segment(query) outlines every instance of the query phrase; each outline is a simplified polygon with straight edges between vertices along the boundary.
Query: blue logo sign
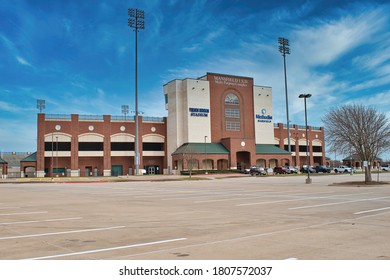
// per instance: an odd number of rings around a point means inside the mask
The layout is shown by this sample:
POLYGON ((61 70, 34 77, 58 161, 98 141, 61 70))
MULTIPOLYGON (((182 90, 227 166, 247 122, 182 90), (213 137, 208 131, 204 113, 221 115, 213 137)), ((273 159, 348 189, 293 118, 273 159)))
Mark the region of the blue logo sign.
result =
POLYGON ((266 115, 267 111, 264 107, 261 111, 262 114, 260 115, 261 114, 256 114, 256 116, 257 122, 261 122, 270 123, 272 120, 272 116, 268 114, 269 115, 266 115))

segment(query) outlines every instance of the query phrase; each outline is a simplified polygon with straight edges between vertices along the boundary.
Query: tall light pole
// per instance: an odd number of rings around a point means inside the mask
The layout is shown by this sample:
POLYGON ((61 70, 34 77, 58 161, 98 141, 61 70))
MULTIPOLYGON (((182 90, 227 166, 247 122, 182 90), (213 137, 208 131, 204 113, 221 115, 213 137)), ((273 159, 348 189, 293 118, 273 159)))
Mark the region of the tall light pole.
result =
POLYGON ((207 136, 204 136, 205 142, 205 168, 206 166, 205 172, 206 176, 208 174, 207 165, 207 136))
POLYGON ((54 162, 53 164, 54 160, 54 134, 52 131, 52 147, 51 162, 51 180, 53 180, 54 172, 54 162))
POLYGON ((59 176, 58 173, 58 136, 56 136, 56 173, 57 177, 59 176))
POLYGON ((291 153, 290 133, 290 122, 289 118, 288 99, 287 81, 286 66, 286 54, 290 54, 289 41, 288 39, 279 37, 278 39, 279 47, 279 52, 282 53, 284 64, 284 70, 285 88, 286 108, 287 125, 288 145, 288 152, 291 153))
POLYGON ((310 158, 308 153, 309 149, 308 138, 308 133, 307 116, 307 112, 306 99, 311 97, 313 95, 309 94, 300 94, 299 97, 304 99, 305 120, 306 134, 306 154, 307 168, 307 172, 308 176, 306 180, 306 184, 311 184, 310 171, 310 158))
POLYGON ((139 153, 139 134, 138 113, 139 115, 138 106, 138 29, 144 29, 144 11, 138 9, 128 8, 128 14, 130 18, 128 20, 128 25, 130 28, 134 28, 135 34, 135 122, 136 126, 135 145, 135 156, 134 160, 135 164, 135 170, 136 168, 135 174, 139 176, 139 166, 140 162, 139 153))

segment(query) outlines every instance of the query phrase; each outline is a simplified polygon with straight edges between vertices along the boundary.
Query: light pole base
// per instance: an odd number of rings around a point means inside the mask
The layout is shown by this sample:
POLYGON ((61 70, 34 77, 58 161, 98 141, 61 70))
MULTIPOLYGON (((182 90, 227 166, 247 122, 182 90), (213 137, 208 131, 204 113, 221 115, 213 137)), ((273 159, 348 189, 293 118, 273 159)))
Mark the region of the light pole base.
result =
POLYGON ((312 179, 310 178, 306 178, 306 184, 311 184, 312 183, 312 179))

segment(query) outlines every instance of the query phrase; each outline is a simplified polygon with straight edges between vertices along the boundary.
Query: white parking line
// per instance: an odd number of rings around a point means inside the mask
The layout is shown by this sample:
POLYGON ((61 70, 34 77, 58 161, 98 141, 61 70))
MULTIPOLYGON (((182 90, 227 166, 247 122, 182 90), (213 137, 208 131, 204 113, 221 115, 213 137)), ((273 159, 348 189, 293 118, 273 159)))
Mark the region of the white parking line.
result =
MULTIPOLYGON (((327 196, 309 197, 305 197, 296 199, 292 199, 275 201, 270 201, 253 203, 241 204, 235 205, 238 206, 249 206, 253 205, 270 204, 284 202, 300 201, 305 200, 323 199, 336 198, 345 196, 358 195, 367 194, 371 194, 369 193, 360 193, 358 194, 351 194, 339 195, 327 196)), ((300 197, 300 195, 296 195, 294 196, 286 196, 289 197, 300 197)), ((289 210, 296 209, 294 208, 289 208, 289 210)), ((302 194, 305 195, 307 194, 302 194)))
POLYGON ((382 212, 384 213, 379 213, 371 215, 362 216, 354 218, 345 219, 332 221, 324 223, 316 224, 300 227, 270 232, 267 232, 256 234, 225 239, 206 242, 202 243, 198 243, 171 248, 166 248, 158 250, 146 252, 120 256, 119 259, 123 259, 129 257, 134 257, 154 254, 156 253, 169 252, 173 250, 184 249, 206 246, 228 242, 235 242, 243 240, 247 240, 267 236, 296 231, 312 228, 316 228, 329 225, 353 221, 357 221, 361 219, 365 219, 390 213, 390 212, 382 212))
POLYGON ((46 222, 64 221, 71 220, 75 220, 82 219, 82 217, 76 217, 72 218, 62 218, 56 219, 38 220, 28 221, 12 222, 8 222, 0 223, 0 225, 6 225, 23 224, 33 223, 46 222))
POLYGON ((56 235, 67 234, 76 233, 89 232, 96 231, 111 230, 116 229, 125 228, 125 226, 117 226, 115 227, 100 228, 81 230, 70 231, 58 232, 49 233, 39 234, 26 235, 20 236, 2 237, 0 239, 1 240, 18 239, 23 238, 36 237, 45 236, 56 235))
POLYGON ((92 250, 88 251, 76 252, 73 253, 61 254, 49 256, 38 257, 27 259, 28 260, 38 260, 55 258, 71 256, 88 254, 93 253, 105 252, 110 251, 125 249, 129 248, 140 247, 144 246, 153 245, 171 242, 186 240, 188 238, 178 238, 176 239, 164 240, 152 242, 138 244, 134 244, 116 247, 101 249, 92 250))
MULTIPOLYGON (((241 197, 232 198, 228 199, 218 199, 212 200, 196 201, 193 203, 201 203, 218 202, 222 201, 239 200, 247 200, 259 198, 283 197, 291 197, 289 198, 296 197, 301 197, 304 195, 319 194, 334 193, 334 191, 330 191, 332 192, 315 193, 301 194, 297 193, 299 194, 294 195, 294 193, 288 194, 289 193, 284 194, 281 194, 273 192, 265 192, 263 193, 259 192, 254 194, 235 194, 239 196, 241 195, 241 197)), ((255 203, 239 204, 235 206, 246 206, 259 204, 263 204, 265 202, 257 202, 255 203)), ((281 202, 279 201, 274 201, 277 202, 281 202)), ((281 201, 285 201, 287 200, 283 200, 281 201)))
POLYGON ((47 211, 41 211, 39 212, 28 212, 14 213, 10 213, 0 214, 0 216, 6 216, 19 215, 23 215, 38 214, 45 214, 49 212, 47 211))
POLYGON ((362 211, 353 213, 356 215, 367 213, 380 211, 390 209, 390 207, 384 207, 386 208, 381 208, 370 210, 362 211))
POLYGON ((390 196, 386 196, 384 197, 372 198, 368 199, 364 199, 349 201, 333 203, 321 204, 316 205, 304 206, 299 207, 289 208, 289 210, 295 210, 300 209, 313 208, 326 206, 330 206, 343 204, 356 203, 356 202, 369 201, 379 200, 381 199, 390 198, 390 196))

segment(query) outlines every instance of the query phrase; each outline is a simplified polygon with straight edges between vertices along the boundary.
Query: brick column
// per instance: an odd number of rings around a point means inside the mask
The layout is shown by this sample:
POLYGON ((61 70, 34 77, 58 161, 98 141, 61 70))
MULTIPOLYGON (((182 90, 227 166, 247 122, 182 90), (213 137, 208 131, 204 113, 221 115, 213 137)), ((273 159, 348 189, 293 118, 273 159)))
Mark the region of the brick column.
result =
POLYGON ((72 114, 71 117, 71 168, 71 176, 74 177, 80 176, 79 167, 78 147, 79 125, 79 116, 76 114, 72 114))
POLYGON ((38 113, 37 120, 37 145, 36 166, 36 176, 39 177, 44 177, 45 175, 45 114, 41 113, 38 113))
POLYGON ((104 168, 103 172, 103 176, 111 176, 111 116, 109 115, 104 115, 103 118, 104 122, 103 126, 104 142, 103 146, 104 151, 103 156, 103 164, 104 168))

